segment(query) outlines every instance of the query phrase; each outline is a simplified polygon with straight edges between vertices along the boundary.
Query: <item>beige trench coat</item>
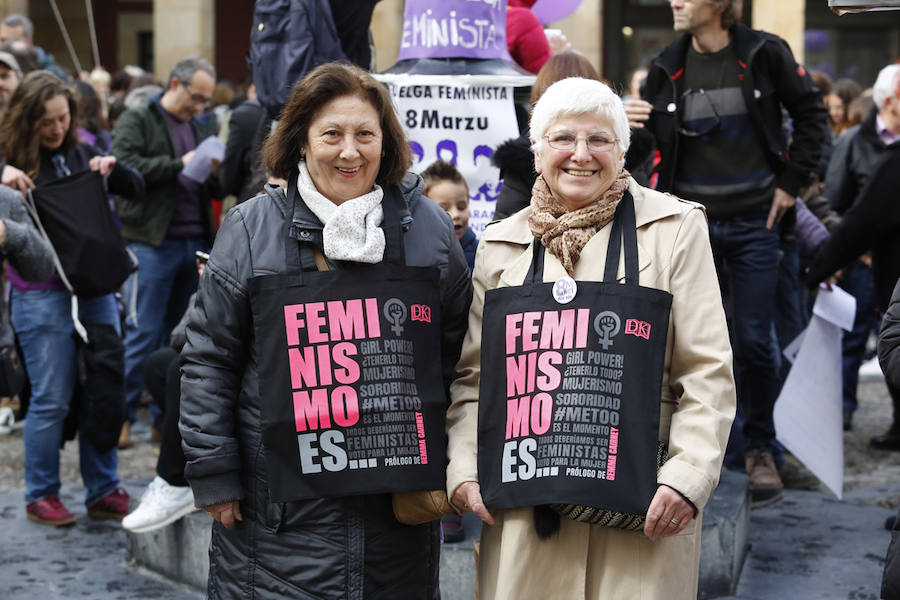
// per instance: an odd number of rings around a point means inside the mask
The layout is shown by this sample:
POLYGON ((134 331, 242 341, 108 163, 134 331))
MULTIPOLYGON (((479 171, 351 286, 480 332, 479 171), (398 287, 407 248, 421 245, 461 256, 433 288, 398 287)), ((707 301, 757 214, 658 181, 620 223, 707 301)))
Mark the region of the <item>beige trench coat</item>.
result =
MULTIPOLYGON (((660 408, 660 439, 669 443, 669 458, 659 471, 658 482, 678 490, 702 511, 717 484, 735 406, 735 394, 730 343, 703 210, 701 206, 644 188, 631 179, 629 189, 634 195, 641 285, 668 291, 674 295, 669 327, 660 408)), ((629 532, 562 519, 560 534, 542 542, 535 533, 531 508, 492 511, 496 525, 483 527, 479 571, 479 596, 482 600, 573 599, 610 600, 695 599, 697 592, 702 512, 678 535, 652 542, 641 532, 629 532)), ((486 229, 477 251, 469 325, 451 394, 447 418, 449 464, 447 475, 448 494, 464 481, 477 480, 477 423, 482 313, 485 291, 492 288, 521 285, 530 266, 532 236, 527 221, 531 208, 526 209, 486 229)), ((605 226, 586 244, 575 269, 575 280, 601 280, 611 225, 605 226)), ((546 253, 544 280, 551 283, 566 274, 558 259, 546 253)), ((619 281, 624 280, 624 264, 620 258, 619 281)))

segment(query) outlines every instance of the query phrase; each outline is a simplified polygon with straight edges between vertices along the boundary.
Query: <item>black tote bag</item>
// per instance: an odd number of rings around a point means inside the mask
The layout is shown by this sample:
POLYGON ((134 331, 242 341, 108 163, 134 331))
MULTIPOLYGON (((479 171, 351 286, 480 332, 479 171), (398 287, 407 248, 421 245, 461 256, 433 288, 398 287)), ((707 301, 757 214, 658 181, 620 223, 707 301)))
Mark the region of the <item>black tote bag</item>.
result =
POLYGON ((656 488, 660 396, 672 295, 667 292, 639 286, 634 210, 631 195, 626 191, 613 222, 603 282, 577 281, 565 277, 554 283, 543 283, 544 247, 534 240, 532 267, 523 285, 487 290, 483 316, 479 419, 478 474, 484 500, 488 508, 512 508, 550 504, 592 507, 613 513, 645 515, 656 488), (625 284, 615 283, 623 238, 625 250, 625 284))
POLYGON ((89 170, 55 180, 48 184, 40 186, 29 192, 41 224, 58 256, 64 272, 69 280, 76 295, 83 297, 94 297, 117 291, 135 267, 127 252, 125 244, 116 226, 109 208, 102 176, 96 172, 89 170))

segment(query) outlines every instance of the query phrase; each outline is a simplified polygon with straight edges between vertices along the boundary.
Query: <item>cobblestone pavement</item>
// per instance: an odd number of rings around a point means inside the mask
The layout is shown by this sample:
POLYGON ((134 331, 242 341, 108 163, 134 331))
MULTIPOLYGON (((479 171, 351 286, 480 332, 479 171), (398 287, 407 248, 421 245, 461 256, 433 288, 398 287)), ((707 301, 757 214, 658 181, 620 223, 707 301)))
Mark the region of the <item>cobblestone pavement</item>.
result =
MULTIPOLYGON (((883 381, 860 382, 860 407, 854 418, 853 430, 845 433, 845 499, 841 504, 823 487, 813 492, 790 492, 776 507, 754 511, 751 516, 751 547, 734 600, 850 598, 857 600, 877 600, 888 534, 880 525, 885 517, 900 506, 900 453, 873 451, 867 446, 870 437, 884 432, 892 421, 892 407, 883 381), (828 581, 813 585, 812 579, 821 578, 824 572, 828 581)), ((0 599, 54 598, 190 600, 198 598, 197 592, 174 586, 133 570, 124 563, 125 536, 118 524, 81 519, 72 534, 24 522, 24 490, 22 433, 20 429, 0 438, 0 522, 27 529, 26 542, 0 542, 0 599), (100 565, 72 552, 101 552, 108 556, 100 565)), ((147 411, 142 410, 141 421, 133 430, 134 447, 120 452, 119 474, 135 501, 154 473, 159 446, 150 441, 147 411)), ((76 443, 67 443, 61 457, 62 497, 79 517, 84 517, 76 443)))

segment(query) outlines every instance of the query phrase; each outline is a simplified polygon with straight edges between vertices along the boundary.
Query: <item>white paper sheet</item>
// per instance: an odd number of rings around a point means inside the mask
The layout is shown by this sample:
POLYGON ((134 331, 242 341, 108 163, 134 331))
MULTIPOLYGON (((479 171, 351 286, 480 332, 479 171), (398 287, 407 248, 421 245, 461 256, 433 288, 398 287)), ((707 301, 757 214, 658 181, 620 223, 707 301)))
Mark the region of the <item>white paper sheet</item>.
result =
POLYGON ((843 434, 841 348, 842 327, 848 324, 847 314, 849 310, 849 327, 852 327, 855 310, 855 298, 835 287, 833 292, 820 289, 809 325, 804 333, 792 367, 774 408, 774 420, 778 440, 841 500, 843 490, 843 434))
POLYGON ((831 291, 820 285, 813 309, 813 314, 825 319, 847 331, 851 330, 854 324, 856 308, 856 298, 834 284, 831 291))
POLYGON ((225 146, 216 136, 209 136, 196 147, 194 155, 182 171, 185 176, 199 183, 203 183, 209 175, 211 168, 211 159, 217 159, 220 161, 224 158, 225 146))

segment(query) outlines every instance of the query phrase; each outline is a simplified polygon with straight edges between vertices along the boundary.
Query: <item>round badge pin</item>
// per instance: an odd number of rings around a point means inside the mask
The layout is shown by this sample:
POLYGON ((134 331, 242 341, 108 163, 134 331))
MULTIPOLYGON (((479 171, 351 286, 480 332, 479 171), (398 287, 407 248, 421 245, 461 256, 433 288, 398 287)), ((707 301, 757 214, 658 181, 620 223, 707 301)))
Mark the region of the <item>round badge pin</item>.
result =
POLYGON ((565 304, 571 301, 575 296, 577 292, 577 284, 575 280, 568 276, 564 276, 555 282, 552 289, 552 294, 555 300, 561 304, 565 304))

